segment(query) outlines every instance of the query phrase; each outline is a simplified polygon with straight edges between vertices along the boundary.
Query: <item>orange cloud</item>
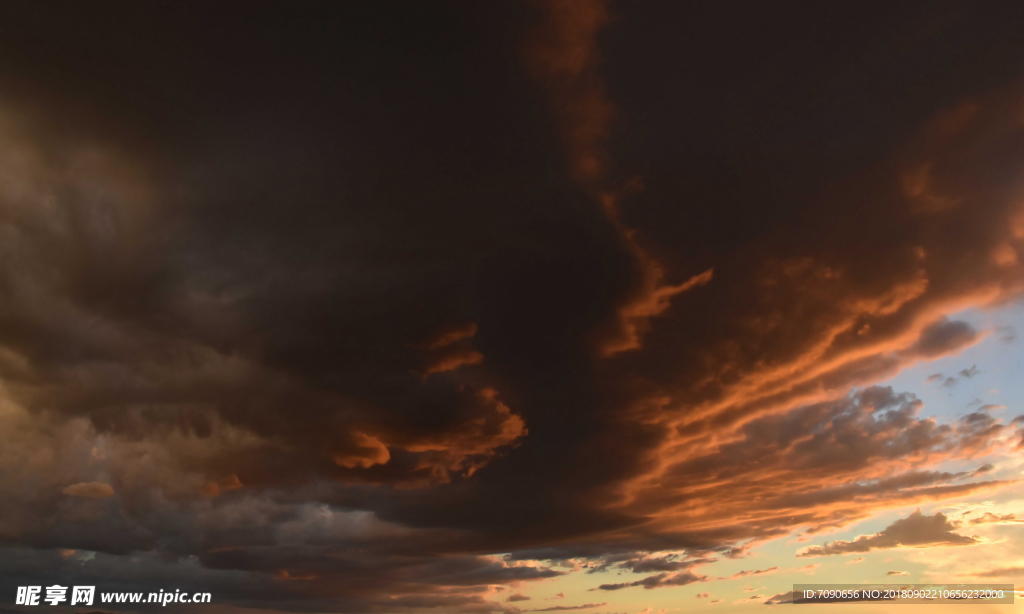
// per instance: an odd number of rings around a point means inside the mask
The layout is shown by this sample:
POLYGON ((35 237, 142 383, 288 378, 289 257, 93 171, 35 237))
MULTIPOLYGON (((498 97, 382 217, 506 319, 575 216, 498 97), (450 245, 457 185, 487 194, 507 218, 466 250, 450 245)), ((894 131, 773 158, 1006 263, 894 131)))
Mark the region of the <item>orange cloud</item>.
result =
POLYGON ((468 349, 457 349, 434 355, 424 368, 423 373, 424 378, 429 377, 430 375, 452 371, 464 366, 481 364, 484 360, 484 355, 476 350, 468 349))
POLYGON ((470 340, 477 334, 478 326, 474 321, 450 326, 441 329, 428 341, 416 346, 426 351, 426 364, 419 373, 424 380, 430 376, 436 374, 454 371, 464 366, 482 364, 485 356, 471 347, 470 340))
MULTIPOLYGON (((468 478, 505 449, 514 447, 529 433, 524 420, 500 400, 498 390, 489 387, 476 390, 464 386, 460 391, 462 410, 466 415, 464 420, 442 431, 432 432, 418 432, 378 428, 372 435, 359 430, 351 431, 352 446, 334 455, 335 464, 346 469, 382 469, 385 465, 394 464, 393 452, 399 450, 409 454, 403 459, 404 465, 393 470, 405 474, 400 481, 411 484, 424 484, 446 482, 456 475, 468 478)), ((366 473, 362 478, 369 481, 382 478, 380 474, 366 473)))
POLYGON ((650 329, 650 318, 661 314, 669 308, 671 298, 699 286, 709 283, 713 277, 713 269, 709 269, 678 285, 662 285, 664 274, 660 265, 639 249, 636 255, 638 261, 646 262, 641 283, 642 289, 635 293, 620 306, 615 315, 614 326, 609 327, 606 337, 599 348, 601 355, 607 357, 625 351, 641 348, 641 336, 650 329))
POLYGON ((223 492, 227 492, 244 487, 237 475, 232 474, 222 478, 218 481, 209 481, 204 484, 201 490, 203 496, 208 498, 217 496, 223 492))
POLYGON ((335 461, 338 465, 349 468, 361 467, 365 469, 375 465, 387 463, 392 458, 386 445, 378 438, 359 431, 352 431, 351 437, 359 453, 340 454, 335 456, 335 461))
POLYGON ((476 322, 467 322, 465 323, 452 325, 441 329, 429 340, 420 346, 429 350, 446 347, 464 339, 468 339, 474 337, 478 331, 478 326, 476 322))
POLYGON ((709 269, 679 284, 665 284, 665 267, 642 246, 637 231, 624 225, 619 216, 619 204, 625 192, 639 190, 642 184, 638 179, 630 180, 625 190, 612 190, 606 184, 611 159, 604 146, 616 109, 608 98, 597 68, 600 58, 597 48, 597 35, 611 20, 604 0, 544 0, 538 3, 543 14, 540 24, 533 30, 524 46, 524 56, 534 75, 548 87, 572 171, 573 179, 596 199, 607 219, 617 232, 624 250, 632 260, 636 270, 635 283, 619 301, 610 320, 594 332, 597 355, 604 357, 639 348, 641 335, 649 330, 649 319, 666 311, 672 297, 711 281, 713 272, 709 269))
POLYGON ((296 572, 285 569, 281 569, 275 572, 274 577, 275 580, 284 581, 293 581, 314 580, 319 577, 317 574, 309 572, 296 572))
POLYGON ((455 429, 436 436, 421 436, 408 439, 402 438, 394 440, 394 446, 417 454, 416 470, 427 470, 435 479, 446 480, 452 473, 460 473, 466 477, 470 476, 497 454, 500 449, 515 445, 520 439, 528 434, 524 420, 498 399, 498 392, 492 388, 484 388, 474 393, 472 402, 479 416, 455 429))
POLYGON ((111 485, 100 482, 84 482, 67 486, 62 489, 62 493, 69 496, 91 498, 105 498, 114 495, 114 490, 111 485))

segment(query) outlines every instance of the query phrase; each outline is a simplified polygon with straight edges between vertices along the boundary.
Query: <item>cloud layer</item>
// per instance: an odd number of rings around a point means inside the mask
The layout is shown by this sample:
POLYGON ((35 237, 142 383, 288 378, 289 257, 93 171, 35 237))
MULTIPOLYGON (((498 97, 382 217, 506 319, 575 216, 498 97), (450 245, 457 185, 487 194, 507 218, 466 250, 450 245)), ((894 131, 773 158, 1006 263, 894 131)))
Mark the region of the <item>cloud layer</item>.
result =
MULTIPOLYGON (((909 366, 954 356, 993 337, 1015 344, 1007 330, 984 330, 956 314, 1018 302, 1024 286, 1024 143, 1018 75, 957 20, 923 31, 917 13, 897 19, 917 43, 891 49, 884 67, 864 55, 862 40, 892 41, 878 22, 823 57, 805 27, 791 33, 797 60, 740 24, 736 50, 698 62, 722 30, 667 36, 686 23, 725 23, 711 15, 682 18, 677 8, 552 0, 404 7, 331 4, 255 8, 240 31, 236 12, 222 7, 100 8, 4 7, 0 25, 0 561, 0 595, 20 585, 81 578, 138 590, 171 585, 203 585, 232 606, 302 612, 508 612, 614 608, 614 597, 719 580, 706 566, 747 556, 764 540, 798 533, 814 537, 886 511, 1006 488, 990 460, 1018 453, 1021 433, 986 406, 955 420, 936 420, 913 392, 876 385, 909 366), (532 587, 574 574, 592 580, 591 592, 550 608, 532 587), (959 77, 921 81, 919 52, 959 77), (803 71, 762 80, 780 65, 803 71), (909 90, 892 96, 892 74, 909 90)), ((914 513, 876 534, 808 547, 801 556, 828 556, 887 548, 974 545, 964 527, 1018 522, 1013 514, 977 516, 960 525, 941 514, 914 513)), ((932 381, 950 389, 981 373, 965 363, 932 381)), ((813 571, 758 564, 729 577, 813 571)), ((790 32, 784 15, 754 18, 790 32)), ((1015 20, 970 14, 997 29, 1015 20)))

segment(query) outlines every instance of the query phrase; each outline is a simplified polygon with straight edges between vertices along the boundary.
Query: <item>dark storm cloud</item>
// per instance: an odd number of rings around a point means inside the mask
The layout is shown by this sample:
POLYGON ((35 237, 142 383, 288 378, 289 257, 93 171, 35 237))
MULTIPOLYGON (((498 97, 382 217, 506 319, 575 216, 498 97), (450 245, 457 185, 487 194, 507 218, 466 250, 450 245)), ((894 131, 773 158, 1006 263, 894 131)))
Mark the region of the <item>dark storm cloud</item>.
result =
POLYGON ((1012 15, 983 18, 967 4, 959 10, 993 28, 927 27, 908 48, 891 42, 919 28, 919 11, 839 29, 826 55, 812 28, 753 7, 743 35, 705 68, 703 49, 720 47, 712 3, 683 18, 675 7, 609 5, 595 1, 408 5, 301 3, 246 13, 210 5, 5 5, 0 36, 0 504, 2 591, 29 580, 64 581, 71 575, 138 590, 171 583, 199 584, 233 605, 297 611, 513 611, 500 590, 581 571, 627 570, 652 576, 599 589, 675 587, 707 579, 695 571, 718 556, 741 557, 769 537, 840 527, 884 509, 965 495, 1003 485, 934 467, 995 450, 1010 428, 981 410, 949 425, 922 417, 914 395, 870 386, 912 364, 959 352, 985 337, 952 314, 1015 300, 1022 289, 1021 96, 1013 87, 1017 37, 994 51, 988 39, 1011 34, 1012 15), (791 33, 793 57, 760 36, 780 28, 791 33), (921 56, 959 78, 921 80, 921 56), (884 42, 886 65, 864 55, 864 39, 884 42))
MULTIPOLYGON (((495 608, 479 594, 433 594, 438 586, 482 587, 554 577, 564 572, 468 557, 464 569, 444 569, 462 559, 433 557, 466 537, 415 545, 405 529, 367 539, 379 522, 371 511, 346 534, 349 541, 402 551, 426 581, 367 579, 401 576, 401 565, 384 553, 345 560, 326 546, 341 527, 314 524, 302 498, 342 499, 320 480, 366 485, 360 505, 389 510, 386 488, 398 484, 425 486, 467 477, 521 441, 528 431, 520 414, 509 407, 484 361, 476 326, 463 325, 491 284, 514 297, 531 297, 535 280, 477 282, 504 266, 506 278, 521 275, 511 263, 536 261, 556 279, 571 271, 585 294, 598 285, 573 269, 603 250, 576 222, 570 197, 560 219, 542 195, 531 213, 497 222, 474 212, 479 200, 508 200, 510 176, 482 192, 463 181, 461 198, 437 193, 441 167, 414 152, 402 172, 420 186, 383 185, 379 175, 351 181, 340 193, 329 186, 333 180, 297 159, 324 144, 301 140, 309 127, 289 126, 297 142, 274 142, 276 128, 243 131, 253 148, 244 154, 227 146, 246 118, 231 118, 225 132, 167 151, 168 160, 102 135, 77 133, 72 120, 20 116, 15 101, 5 112, 3 324, 6 401, 20 407, 4 426, 18 444, 5 464, 3 491, 22 493, 4 508, 4 536, 13 546, 55 544, 123 555, 139 551, 199 557, 206 569, 236 569, 270 578, 308 596, 336 583, 337 570, 371 569, 345 589, 353 598, 299 605, 274 597, 280 608, 364 611, 386 595, 405 595, 401 607, 495 608), (409 214, 391 226, 392 216, 414 202, 455 214, 456 220, 409 214), (559 243, 520 248, 526 228, 560 237, 559 243), (252 493, 274 486, 298 488, 278 502, 252 493), (293 543, 292 524, 301 521, 315 546, 293 543), (165 162, 177 166, 174 179, 149 172, 165 162), (379 218, 352 203, 372 198, 379 218), (40 480, 38 463, 57 468, 40 480), (476 244, 495 244, 490 253, 475 252, 476 244)), ((543 326, 512 341, 527 348, 548 335, 543 326)), ((578 319, 556 296, 536 312, 542 321, 548 308, 578 319)), ((145 11, 138 11, 141 27, 160 28, 145 11)), ((80 41, 121 57, 102 40, 80 41)), ((354 69, 356 81, 374 73, 373 65, 354 69)), ((295 41, 277 38, 273 44, 294 52, 295 41)), ((500 156, 490 162, 504 170, 511 162, 500 156)), ((344 154, 329 166, 345 166, 344 154)))

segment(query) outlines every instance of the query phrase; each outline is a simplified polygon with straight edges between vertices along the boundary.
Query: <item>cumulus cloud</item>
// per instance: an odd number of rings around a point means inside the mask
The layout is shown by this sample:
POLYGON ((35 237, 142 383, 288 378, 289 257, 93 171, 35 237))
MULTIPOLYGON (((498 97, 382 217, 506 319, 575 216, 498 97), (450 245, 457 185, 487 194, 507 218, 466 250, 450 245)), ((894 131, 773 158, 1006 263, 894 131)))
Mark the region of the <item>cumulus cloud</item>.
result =
POLYGON ((966 536, 953 532, 958 527, 939 511, 930 516, 924 516, 919 509, 906 518, 899 519, 878 533, 871 535, 863 535, 851 541, 842 541, 828 542, 821 546, 812 546, 799 551, 798 557, 826 556, 904 547, 912 547, 961 546, 979 544, 980 540, 975 537, 966 536))

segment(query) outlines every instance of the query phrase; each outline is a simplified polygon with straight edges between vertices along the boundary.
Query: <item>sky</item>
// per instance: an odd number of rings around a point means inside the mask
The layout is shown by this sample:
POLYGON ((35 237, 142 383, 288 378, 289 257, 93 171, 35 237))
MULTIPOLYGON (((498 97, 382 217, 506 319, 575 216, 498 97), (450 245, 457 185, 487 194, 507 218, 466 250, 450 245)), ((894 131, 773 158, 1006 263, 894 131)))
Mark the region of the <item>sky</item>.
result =
MULTIPOLYGON (((113 2, 0 4, 0 613, 174 611, 202 613, 489 614, 575 611, 597 614, 787 611, 794 584, 1015 583, 1024 573, 1024 301, 1024 5, 1007 2, 681 2, 569 0, 394 2, 113 2), (17 587, 55 584, 118 591, 209 591, 213 602, 160 608, 112 604, 35 606, 16 604, 17 587)), ((800 605, 801 611, 888 612, 887 605, 800 605)), ((977 605, 971 611, 1017 612, 1021 605, 977 605)))

